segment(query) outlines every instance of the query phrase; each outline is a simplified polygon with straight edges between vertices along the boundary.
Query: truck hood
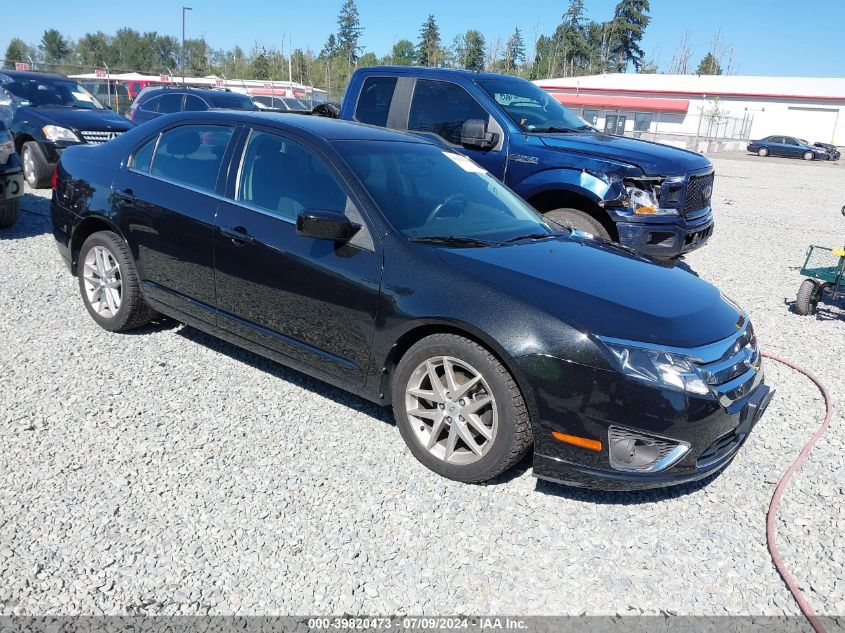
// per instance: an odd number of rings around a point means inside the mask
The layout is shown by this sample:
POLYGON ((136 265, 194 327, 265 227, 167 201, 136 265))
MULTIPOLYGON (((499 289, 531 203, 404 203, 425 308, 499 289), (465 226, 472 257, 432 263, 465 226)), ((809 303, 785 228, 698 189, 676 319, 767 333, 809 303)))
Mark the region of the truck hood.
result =
POLYGON ((638 166, 648 175, 661 176, 681 175, 711 167, 710 161, 705 157, 697 153, 657 143, 636 139, 593 132, 586 133, 548 134, 538 135, 542 144, 552 149, 609 159, 638 166))
POLYGON ((660 264, 599 240, 562 237, 558 239, 487 248, 439 248, 438 254, 445 262, 532 305, 584 333, 668 346, 691 348, 721 340, 736 332, 741 313, 733 304, 725 300, 718 289, 685 270, 660 264))
POLYGON ((77 130, 108 131, 125 131, 135 126, 130 121, 110 110, 96 110, 90 109, 41 106, 37 107, 22 107, 17 110, 14 118, 32 121, 37 121, 43 124, 52 124, 77 130))

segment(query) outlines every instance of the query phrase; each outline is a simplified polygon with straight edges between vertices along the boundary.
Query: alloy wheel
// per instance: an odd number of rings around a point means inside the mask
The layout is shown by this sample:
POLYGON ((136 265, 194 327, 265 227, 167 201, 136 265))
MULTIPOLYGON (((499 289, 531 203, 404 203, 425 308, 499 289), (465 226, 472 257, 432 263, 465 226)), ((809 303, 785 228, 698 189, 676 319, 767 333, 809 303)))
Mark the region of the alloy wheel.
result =
POLYGON ((84 286, 88 302, 97 314, 106 318, 113 318, 120 309, 123 293, 123 284, 118 263, 110 251, 102 246, 95 246, 87 252, 84 262, 84 286))
POLYGON ((416 438, 429 453, 441 460, 451 464, 462 465, 474 463, 486 455, 495 442, 498 425, 498 410, 492 391, 480 372, 467 363, 452 357, 442 356, 428 359, 419 365, 410 376, 406 389, 405 399, 406 411, 416 438))
POLYGON ((34 161, 32 157, 32 151, 27 147, 23 152, 23 170, 25 179, 30 186, 34 188, 35 170, 34 161))

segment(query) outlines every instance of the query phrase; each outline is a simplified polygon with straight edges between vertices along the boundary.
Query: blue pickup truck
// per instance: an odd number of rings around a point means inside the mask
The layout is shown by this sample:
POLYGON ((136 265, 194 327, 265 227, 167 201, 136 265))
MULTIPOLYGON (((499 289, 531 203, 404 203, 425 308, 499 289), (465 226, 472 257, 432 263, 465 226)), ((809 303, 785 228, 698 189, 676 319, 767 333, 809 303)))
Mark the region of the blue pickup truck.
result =
POLYGON ((370 67, 354 72, 341 107, 340 118, 415 133, 466 155, 509 186, 545 216, 559 224, 609 239, 647 255, 663 259, 675 258, 704 245, 714 230, 710 203, 715 172, 709 160, 700 154, 656 143, 602 133, 572 113, 534 83, 510 76, 461 70, 414 67, 370 67))

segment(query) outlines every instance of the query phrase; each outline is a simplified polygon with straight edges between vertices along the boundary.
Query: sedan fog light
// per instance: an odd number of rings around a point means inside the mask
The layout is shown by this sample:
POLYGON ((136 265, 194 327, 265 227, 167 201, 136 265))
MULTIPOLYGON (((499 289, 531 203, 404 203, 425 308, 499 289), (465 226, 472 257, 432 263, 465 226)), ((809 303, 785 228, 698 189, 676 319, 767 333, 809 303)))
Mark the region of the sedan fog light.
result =
POLYGON ((618 427, 611 426, 608 433, 609 445, 609 458, 611 466, 617 470, 633 472, 658 472, 667 468, 674 464, 691 448, 687 443, 638 432, 618 427))

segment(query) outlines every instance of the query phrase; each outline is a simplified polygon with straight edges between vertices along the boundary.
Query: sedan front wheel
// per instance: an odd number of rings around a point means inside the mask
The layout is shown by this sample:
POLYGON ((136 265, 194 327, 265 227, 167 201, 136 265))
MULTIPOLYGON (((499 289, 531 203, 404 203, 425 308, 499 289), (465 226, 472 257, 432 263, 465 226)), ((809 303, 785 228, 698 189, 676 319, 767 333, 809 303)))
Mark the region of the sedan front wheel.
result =
POLYGON ((523 397, 512 376, 493 354, 476 342, 454 334, 436 334, 423 339, 410 348, 400 361, 393 380, 393 407, 399 430, 415 457, 431 470, 447 478, 467 482, 485 481, 507 470, 524 456, 532 442, 530 421, 523 397))

